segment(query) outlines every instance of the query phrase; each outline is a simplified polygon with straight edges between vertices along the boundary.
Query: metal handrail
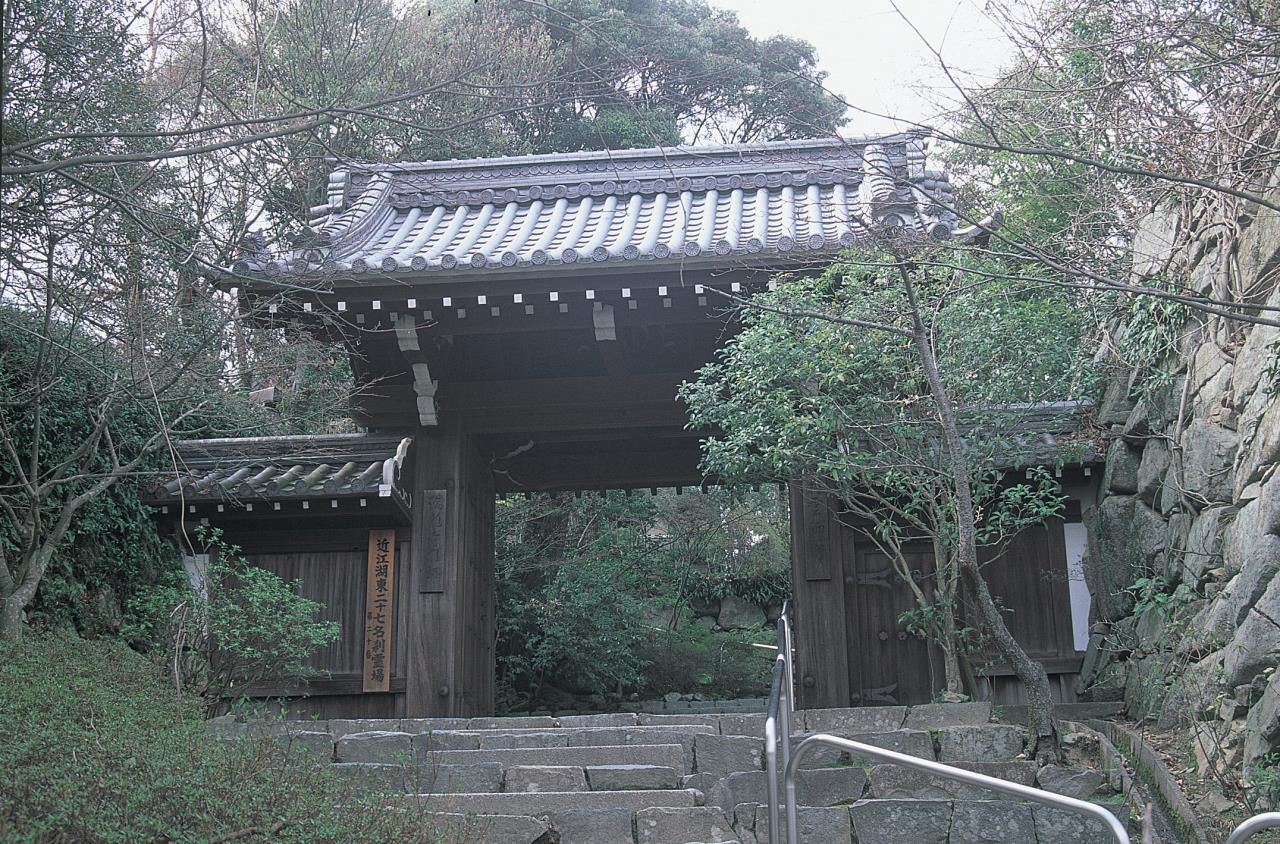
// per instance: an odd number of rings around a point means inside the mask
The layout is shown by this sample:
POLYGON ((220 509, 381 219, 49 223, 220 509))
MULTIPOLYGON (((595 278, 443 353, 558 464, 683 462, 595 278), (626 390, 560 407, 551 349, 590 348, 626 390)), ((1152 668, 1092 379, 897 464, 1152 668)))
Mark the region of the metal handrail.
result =
POLYGON ((792 645, 789 608, 789 601, 784 603, 777 625, 777 655, 775 659, 764 728, 770 825, 769 830, 769 844, 780 844, 780 786, 778 758, 779 733, 781 737, 782 771, 786 770, 791 760, 791 723, 794 712, 794 676, 792 664, 792 645))
MULTIPOLYGON (((784 779, 787 822, 787 841, 793 844, 799 841, 796 790, 796 775, 799 763, 810 749, 822 745, 831 746, 872 760, 900 765, 961 782, 1001 792, 1043 804, 1092 817, 1104 823, 1119 844, 1130 844, 1128 833, 1115 815, 1098 805, 970 771, 825 734, 818 734, 806 738, 799 744, 785 768, 784 779)), ((770 832, 770 844, 775 844, 772 826, 770 832)))
POLYGON ((1280 828, 1280 812, 1269 812, 1257 815, 1241 823, 1228 838, 1225 844, 1241 844, 1257 832, 1267 829, 1280 828))

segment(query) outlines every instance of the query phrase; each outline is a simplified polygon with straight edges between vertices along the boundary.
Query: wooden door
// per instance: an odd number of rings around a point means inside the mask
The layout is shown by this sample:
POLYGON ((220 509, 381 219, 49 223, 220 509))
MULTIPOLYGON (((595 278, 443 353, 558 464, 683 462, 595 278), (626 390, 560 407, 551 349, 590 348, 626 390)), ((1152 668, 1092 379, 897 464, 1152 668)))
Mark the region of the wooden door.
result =
MULTIPOLYGON (((940 663, 936 650, 924 640, 908 632, 905 624, 899 620, 903 613, 916 607, 914 596, 906 581, 894 567, 890 558, 851 529, 847 528, 853 535, 845 547, 853 547, 852 559, 847 558, 844 579, 850 684, 850 704, 855 705, 915 704, 930 701, 941 684, 940 663)), ((928 593, 932 592, 933 557, 930 552, 920 549, 909 552, 906 557, 914 578, 928 593)))

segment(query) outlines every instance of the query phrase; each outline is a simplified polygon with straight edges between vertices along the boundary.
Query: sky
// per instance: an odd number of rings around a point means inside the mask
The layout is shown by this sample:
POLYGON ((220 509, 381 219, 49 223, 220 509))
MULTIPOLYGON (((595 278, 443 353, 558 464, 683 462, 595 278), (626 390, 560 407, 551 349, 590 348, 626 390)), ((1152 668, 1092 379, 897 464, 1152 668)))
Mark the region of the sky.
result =
MULTIPOLYGON (((937 61, 910 26, 914 25, 942 55, 948 66, 967 72, 969 81, 989 78, 1013 57, 1012 47, 983 9, 980 0, 896 0, 900 15, 889 0, 712 0, 713 4, 734 11, 753 36, 764 38, 778 33, 807 40, 817 48, 819 67, 829 72, 827 88, 855 106, 873 112, 896 115, 912 120, 926 120, 939 112, 936 103, 953 91, 937 61)), ((906 127, 856 110, 851 112, 845 135, 871 134, 906 127)))

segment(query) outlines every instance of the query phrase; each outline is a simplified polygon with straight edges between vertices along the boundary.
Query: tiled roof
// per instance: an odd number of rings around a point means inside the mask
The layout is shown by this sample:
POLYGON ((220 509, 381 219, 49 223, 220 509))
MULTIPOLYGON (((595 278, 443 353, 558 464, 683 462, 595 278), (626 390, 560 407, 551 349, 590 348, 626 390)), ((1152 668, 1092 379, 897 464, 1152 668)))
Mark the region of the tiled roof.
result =
POLYGON ((549 266, 638 265, 644 263, 722 262, 730 255, 749 260, 830 253, 858 241, 876 227, 907 229, 941 239, 956 235, 958 223, 946 174, 925 169, 924 137, 910 133, 863 141, 828 139, 711 147, 684 147, 437 162, 343 166, 330 175, 327 203, 312 209, 311 223, 290 248, 273 252, 260 243, 232 268, 241 276, 381 276, 418 273, 476 273, 549 266))
POLYGON ((182 441, 176 444, 181 475, 155 487, 150 499, 157 504, 180 501, 187 504, 349 498, 391 498, 406 506, 410 498, 402 474, 411 438, 362 434, 215 439, 182 441))

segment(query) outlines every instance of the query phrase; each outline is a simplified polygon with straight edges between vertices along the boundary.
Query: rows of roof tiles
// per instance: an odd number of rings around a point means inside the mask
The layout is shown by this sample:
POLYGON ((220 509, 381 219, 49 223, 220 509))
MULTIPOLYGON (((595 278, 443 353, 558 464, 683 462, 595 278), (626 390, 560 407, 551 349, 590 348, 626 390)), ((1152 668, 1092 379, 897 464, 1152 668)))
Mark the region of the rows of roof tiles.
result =
POLYGON ((354 496, 387 497, 397 488, 412 438, 392 439, 381 437, 358 436, 354 437, 290 437, 186 442, 178 444, 182 474, 158 486, 151 495, 155 501, 183 500, 188 502, 261 500, 331 496, 350 497, 354 496))
POLYGON ((923 169, 922 155, 904 141, 895 153, 883 145, 865 144, 852 151, 842 144, 800 142, 749 147, 754 155, 767 151, 772 170, 730 146, 675 162, 655 151, 632 152, 626 160, 493 159, 451 168, 448 162, 429 165, 388 165, 353 178, 341 173, 331 177, 328 204, 320 206, 310 241, 277 261, 264 254, 250 256, 233 267, 235 273, 268 275, 419 272, 726 257, 836 250, 856 243, 875 227, 904 228, 939 237, 949 237, 957 224, 945 175, 923 169), (643 178, 623 179, 619 166, 630 163, 643 178), (766 172, 726 173, 727 168, 752 166, 766 172), (576 174, 582 181, 559 183, 555 178, 576 174), (654 176, 663 166, 672 172, 654 176))

